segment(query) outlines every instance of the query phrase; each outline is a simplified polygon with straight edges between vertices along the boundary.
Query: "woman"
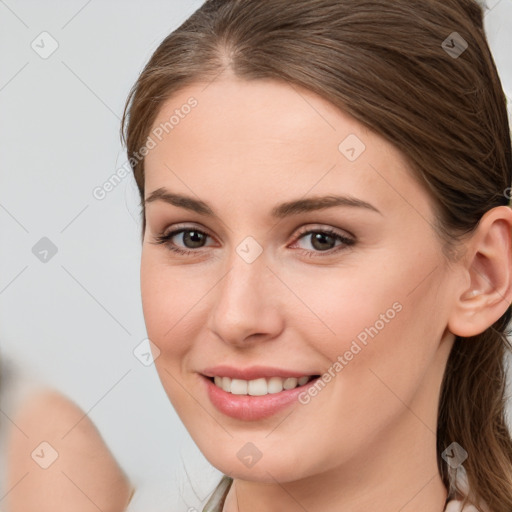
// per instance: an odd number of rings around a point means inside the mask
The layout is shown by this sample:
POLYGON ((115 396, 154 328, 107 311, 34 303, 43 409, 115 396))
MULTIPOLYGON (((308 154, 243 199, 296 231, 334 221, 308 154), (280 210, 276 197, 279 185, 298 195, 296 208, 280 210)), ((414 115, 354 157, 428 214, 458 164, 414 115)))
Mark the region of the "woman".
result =
POLYGON ((226 475, 205 510, 240 511, 440 511, 512 511, 512 442, 505 422, 504 365, 512 297, 512 213, 507 192, 512 182, 511 142, 504 94, 484 33, 482 8, 472 0, 209 0, 160 44, 131 91, 123 120, 123 135, 143 204, 141 292, 148 335, 159 355, 155 362, 162 383, 179 416, 208 461, 226 475))

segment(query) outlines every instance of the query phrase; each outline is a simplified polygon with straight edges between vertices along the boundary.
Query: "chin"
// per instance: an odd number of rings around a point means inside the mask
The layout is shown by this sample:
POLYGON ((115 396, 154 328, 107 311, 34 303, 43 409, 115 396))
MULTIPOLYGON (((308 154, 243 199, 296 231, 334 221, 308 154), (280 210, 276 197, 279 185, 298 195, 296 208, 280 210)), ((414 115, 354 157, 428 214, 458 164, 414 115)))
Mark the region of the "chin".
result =
MULTIPOLYGON (((264 446, 264 440, 252 442, 248 440, 234 439, 224 442, 207 438, 199 440, 196 444, 210 464, 224 474, 237 479, 264 483, 287 482, 299 480, 306 477, 311 473, 299 463, 297 455, 301 451, 300 446, 292 446, 288 447, 295 455, 289 457, 281 450, 264 446), (260 451, 257 446, 261 447, 260 451)), ((284 439, 278 445, 283 445, 284 439)))

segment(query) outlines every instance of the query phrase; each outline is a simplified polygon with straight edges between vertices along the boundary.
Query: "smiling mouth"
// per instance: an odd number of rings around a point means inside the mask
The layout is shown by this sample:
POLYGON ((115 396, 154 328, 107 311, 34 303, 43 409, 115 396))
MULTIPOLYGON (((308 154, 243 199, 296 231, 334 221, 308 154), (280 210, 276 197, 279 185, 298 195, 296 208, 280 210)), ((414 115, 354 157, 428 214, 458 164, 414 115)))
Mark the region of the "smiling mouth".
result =
POLYGON ((260 378, 252 380, 247 380, 216 376, 214 377, 207 377, 215 386, 226 392, 236 395, 261 396, 279 393, 283 391, 294 389, 307 384, 311 381, 319 377, 319 375, 310 375, 312 376, 292 377, 283 378, 279 377, 260 378))

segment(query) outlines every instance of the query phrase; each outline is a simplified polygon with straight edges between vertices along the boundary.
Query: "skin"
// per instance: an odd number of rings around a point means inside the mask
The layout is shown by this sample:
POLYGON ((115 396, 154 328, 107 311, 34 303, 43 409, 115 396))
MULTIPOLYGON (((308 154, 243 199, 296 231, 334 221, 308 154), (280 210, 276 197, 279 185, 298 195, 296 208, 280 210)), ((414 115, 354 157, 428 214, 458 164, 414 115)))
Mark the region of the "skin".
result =
POLYGON ((512 298, 511 210, 503 206, 487 212, 474 235, 466 241, 460 262, 449 265, 441 253, 441 243, 433 228, 434 216, 430 196, 413 177, 403 156, 388 142, 314 93, 274 81, 244 81, 224 74, 207 86, 195 83, 166 100, 153 126, 163 123, 193 95, 199 103, 145 158, 145 198, 160 187, 207 202, 219 217, 211 218, 159 200, 145 204, 147 224, 142 247, 141 286, 144 315, 149 337, 160 351, 155 363, 163 385, 180 418, 207 459, 221 471, 235 478, 223 509, 228 512, 276 511, 441 512, 448 496, 437 469, 435 436, 439 395, 445 365, 456 334, 468 336, 482 332, 504 313, 512 298), (296 370, 304 374, 322 374, 348 349, 357 335, 376 322, 397 301, 403 308, 307 405, 296 404, 264 421, 244 421, 224 416, 210 402, 199 374, 206 367, 221 364, 246 367, 258 364, 296 370), (299 198, 334 194, 349 194, 372 204, 382 213, 351 207, 329 208, 277 220, 269 216, 274 205, 299 198), (355 237, 356 243, 334 253, 342 243, 333 239, 322 246, 300 233, 310 228, 334 230, 355 237), (154 243, 159 234, 183 227, 208 233, 201 247, 179 233, 167 245, 154 243), (352 163, 337 148, 350 133, 365 143, 367 149, 352 163), (254 237, 264 250, 250 265, 235 250, 248 235, 254 237), (238 459, 237 452, 249 441, 258 447, 263 457, 249 469, 238 459), (195 254, 175 255, 168 247, 172 243, 195 254))
POLYGON ((13 417, 14 425, 10 430, 7 458, 7 494, 1 504, 7 512, 98 512, 123 512, 128 505, 133 489, 126 475, 115 460, 95 426, 80 408, 63 395, 53 390, 41 390, 26 399, 13 417), (41 467, 54 460, 47 468, 41 467), (40 444, 47 442, 52 448, 40 444), (52 456, 56 451, 58 458, 52 456))

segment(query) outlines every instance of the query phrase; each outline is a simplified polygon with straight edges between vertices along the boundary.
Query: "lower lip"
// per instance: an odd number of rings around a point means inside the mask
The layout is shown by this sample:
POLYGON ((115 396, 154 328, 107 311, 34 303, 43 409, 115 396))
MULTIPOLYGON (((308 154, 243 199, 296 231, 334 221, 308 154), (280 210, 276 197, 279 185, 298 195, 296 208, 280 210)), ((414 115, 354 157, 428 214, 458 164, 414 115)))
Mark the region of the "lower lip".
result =
POLYGON ((206 384, 209 397, 214 406, 222 413, 233 418, 246 421, 256 421, 270 417, 286 408, 295 402, 298 402, 298 396, 308 388, 316 383, 317 378, 313 379, 304 385, 290 390, 284 390, 278 393, 264 395, 262 396, 238 395, 227 392, 215 385, 209 378, 202 376, 206 384))

